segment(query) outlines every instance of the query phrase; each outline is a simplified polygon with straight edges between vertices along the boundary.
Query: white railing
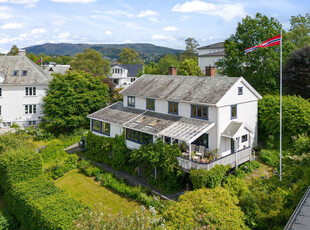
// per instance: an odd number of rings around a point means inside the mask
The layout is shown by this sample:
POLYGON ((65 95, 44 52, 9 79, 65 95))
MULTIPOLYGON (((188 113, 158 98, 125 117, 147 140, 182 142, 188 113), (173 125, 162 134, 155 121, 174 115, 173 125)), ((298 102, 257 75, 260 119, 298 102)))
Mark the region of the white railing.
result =
POLYGON ((233 167, 234 167, 243 163, 250 160, 251 156, 251 149, 252 148, 248 147, 247 148, 240 150, 235 153, 233 153, 208 163, 203 163, 192 161, 188 159, 177 157, 178 163, 179 161, 179 166, 183 168, 186 172, 193 168, 194 169, 204 169, 209 170, 215 166, 216 165, 226 165, 230 164, 232 168, 233 167))

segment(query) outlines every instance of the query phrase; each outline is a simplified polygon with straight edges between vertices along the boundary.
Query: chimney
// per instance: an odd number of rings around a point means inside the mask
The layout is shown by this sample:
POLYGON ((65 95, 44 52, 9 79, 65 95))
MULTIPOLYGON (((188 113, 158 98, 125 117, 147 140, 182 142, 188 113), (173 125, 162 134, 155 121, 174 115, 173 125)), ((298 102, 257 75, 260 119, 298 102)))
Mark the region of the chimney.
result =
POLYGON ((171 66, 168 68, 168 75, 177 75, 177 67, 171 66))
POLYGON ((205 72, 206 72, 206 76, 213 77, 215 77, 215 68, 216 67, 212 66, 207 67, 206 65, 205 72))
POLYGON ((20 49, 19 50, 18 56, 26 56, 26 50, 20 49))

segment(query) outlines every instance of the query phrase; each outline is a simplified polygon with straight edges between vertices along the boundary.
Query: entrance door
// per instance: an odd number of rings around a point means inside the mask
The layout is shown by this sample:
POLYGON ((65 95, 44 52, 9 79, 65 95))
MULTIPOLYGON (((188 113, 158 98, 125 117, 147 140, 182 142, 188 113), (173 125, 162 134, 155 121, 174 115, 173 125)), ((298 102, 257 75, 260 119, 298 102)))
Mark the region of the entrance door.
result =
POLYGON ((231 153, 234 153, 235 151, 235 142, 231 137, 231 153))

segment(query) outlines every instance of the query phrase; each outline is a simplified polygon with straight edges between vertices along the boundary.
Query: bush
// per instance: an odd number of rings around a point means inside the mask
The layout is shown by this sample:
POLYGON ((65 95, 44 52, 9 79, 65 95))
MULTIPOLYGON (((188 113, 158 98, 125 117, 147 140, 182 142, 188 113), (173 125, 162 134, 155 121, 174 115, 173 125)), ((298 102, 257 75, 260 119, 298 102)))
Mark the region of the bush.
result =
POLYGON ((96 176, 100 174, 100 168, 96 167, 93 167, 92 170, 92 176, 96 177, 96 176))
POLYGON ((259 155, 262 160, 267 164, 273 167, 278 167, 279 165, 279 152, 276 150, 271 150, 263 149, 261 150, 259 155))
POLYGON ((251 162, 247 162, 243 164, 240 166, 240 170, 244 171, 246 173, 250 173, 254 171, 255 169, 260 167, 260 163, 257 161, 249 161, 251 162))
POLYGON ((203 188, 205 187, 210 188, 214 188, 218 186, 221 186, 221 183, 226 173, 230 168, 230 166, 229 165, 225 166, 221 165, 216 165, 215 167, 208 171, 203 169, 195 170, 197 169, 192 169, 190 172, 190 178, 192 182, 194 190, 195 189, 203 188))
POLYGON ((47 169, 47 172, 51 172, 51 176, 53 179, 57 179, 61 177, 66 173, 71 170, 76 168, 77 166, 78 156, 74 154, 72 154, 67 157, 67 158, 63 163, 59 163, 52 167, 53 168, 47 169))
POLYGON ((298 134, 298 137, 294 136, 293 139, 294 145, 293 143, 293 148, 295 151, 295 153, 300 155, 304 153, 309 153, 310 151, 310 137, 306 134, 298 134))
POLYGON ((9 222, 8 220, 4 215, 2 211, 0 211, 0 229, 3 230, 7 230, 9 227, 9 222))
POLYGON ((63 149, 64 147, 63 143, 59 140, 55 139, 56 140, 51 141, 41 152, 42 157, 44 161, 45 162, 49 162, 56 159, 56 158, 64 156, 67 154, 63 149))
POLYGON ((81 214, 84 207, 81 203, 68 196, 65 192, 56 187, 53 182, 49 180, 43 175, 25 182, 17 183, 12 188, 9 193, 6 194, 7 200, 11 210, 20 222, 22 229, 72 229, 72 222, 81 214))

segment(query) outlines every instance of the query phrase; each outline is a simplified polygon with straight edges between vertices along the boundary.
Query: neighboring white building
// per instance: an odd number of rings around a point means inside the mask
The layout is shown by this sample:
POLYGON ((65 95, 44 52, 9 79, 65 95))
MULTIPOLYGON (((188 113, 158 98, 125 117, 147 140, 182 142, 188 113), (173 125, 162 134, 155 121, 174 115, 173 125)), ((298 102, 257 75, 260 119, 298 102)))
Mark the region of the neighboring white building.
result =
POLYGON ((91 120, 91 129, 95 134, 113 137, 122 134, 124 129, 126 133, 126 144, 128 148, 133 149, 139 148, 143 144, 152 142, 159 138, 172 142, 177 141, 180 145, 183 141, 188 147, 188 156, 189 160, 185 161, 178 158, 183 168, 188 169, 192 167, 209 169, 209 165, 191 162, 193 144, 205 147, 204 153, 213 151, 218 153, 219 158, 234 160, 240 151, 248 161, 251 153, 251 148, 257 144, 258 100, 262 98, 249 84, 243 77, 203 77, 160 75, 144 75, 120 93, 124 96, 123 102, 118 102, 108 107, 102 109, 88 116, 91 120))
POLYGON ((70 65, 61 65, 54 62, 49 62, 51 63, 46 64, 45 63, 42 67, 46 73, 51 74, 55 73, 59 73, 63 75, 68 71, 71 71, 72 70, 70 65))
POLYGON ((38 66, 36 64, 26 57, 25 51, 20 50, 18 56, 0 56, 0 127, 9 127, 14 123, 23 126, 35 125, 40 122, 42 115, 42 107, 41 109, 42 99, 45 94, 45 90, 48 86, 48 82, 52 79, 52 76, 46 73, 38 66))
POLYGON ((143 69, 143 65, 141 64, 112 64, 111 67, 111 74, 110 78, 113 82, 114 83, 116 88, 125 88, 128 86, 137 79, 137 74, 138 76, 139 71, 143 69))
MULTIPOLYGON (((217 43, 201 47, 198 48, 199 55, 198 56, 198 64, 201 70, 205 75, 207 71, 206 70, 207 67, 215 67, 215 63, 219 60, 223 58, 224 58, 225 54, 224 49, 224 42, 221 42, 217 43)), ((215 73, 215 76, 219 76, 219 75, 215 73)))

